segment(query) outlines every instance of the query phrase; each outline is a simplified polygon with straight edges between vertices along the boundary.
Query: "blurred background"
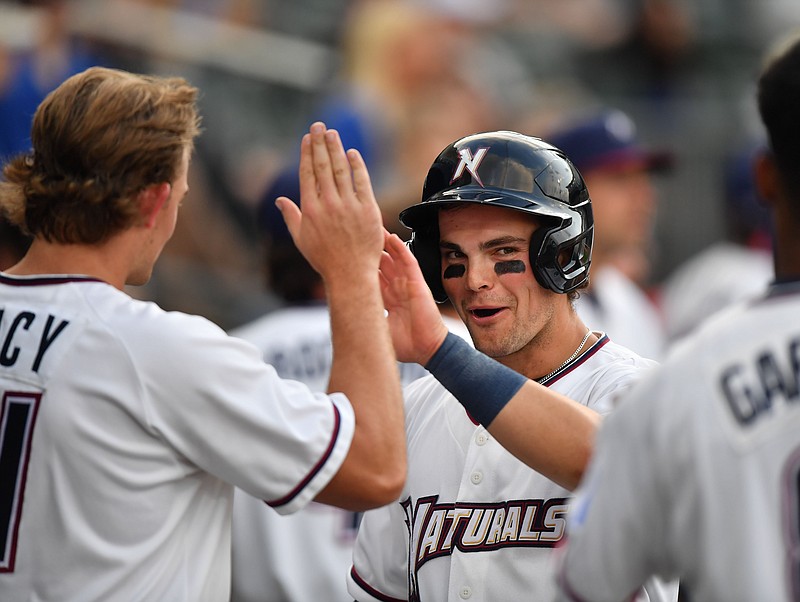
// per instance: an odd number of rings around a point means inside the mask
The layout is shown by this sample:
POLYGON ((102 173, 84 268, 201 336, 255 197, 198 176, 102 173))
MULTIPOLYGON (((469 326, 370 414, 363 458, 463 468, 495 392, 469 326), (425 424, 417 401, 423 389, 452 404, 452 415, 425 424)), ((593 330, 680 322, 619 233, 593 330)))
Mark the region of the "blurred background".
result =
POLYGON ((275 212, 264 211, 264 193, 276 178, 295 170, 299 140, 310 123, 320 118, 341 131, 346 145, 359 148, 367 160, 388 227, 406 236, 396 219, 399 209, 418 201, 428 166, 446 144, 465 134, 488 129, 511 129, 542 137, 585 112, 602 107, 620 108, 632 118, 642 144, 673 153, 673 169, 655 179, 659 199, 650 248, 650 267, 641 282, 652 294, 684 262, 728 235, 726 194, 735 176, 728 175, 731 158, 763 142, 754 99, 755 78, 765 52, 776 39, 800 24, 800 3, 795 0, 0 0, 0 159, 28 149, 30 120, 41 98, 71 74, 95 64, 135 71, 183 76, 200 88, 204 132, 198 142, 182 217, 149 285, 131 293, 158 301, 163 307, 203 314, 228 329, 243 324, 281 304, 263 282, 263 241, 275 212))

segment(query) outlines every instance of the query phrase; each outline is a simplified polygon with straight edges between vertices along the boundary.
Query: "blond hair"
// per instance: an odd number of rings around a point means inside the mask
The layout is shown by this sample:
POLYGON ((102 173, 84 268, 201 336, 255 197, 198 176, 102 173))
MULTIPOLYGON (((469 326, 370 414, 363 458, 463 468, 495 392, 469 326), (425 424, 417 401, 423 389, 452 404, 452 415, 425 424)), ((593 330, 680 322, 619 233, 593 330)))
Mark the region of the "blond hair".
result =
POLYGON ((135 194, 150 184, 174 181, 185 151, 199 133, 200 120, 196 105, 198 90, 181 78, 145 76, 107 68, 93 67, 68 79, 46 97, 36 111, 31 132, 33 152, 13 158, 3 170, 6 181, 0 183, 0 207, 11 222, 27 233, 53 242, 91 244, 98 243, 133 225, 140 217, 135 194))

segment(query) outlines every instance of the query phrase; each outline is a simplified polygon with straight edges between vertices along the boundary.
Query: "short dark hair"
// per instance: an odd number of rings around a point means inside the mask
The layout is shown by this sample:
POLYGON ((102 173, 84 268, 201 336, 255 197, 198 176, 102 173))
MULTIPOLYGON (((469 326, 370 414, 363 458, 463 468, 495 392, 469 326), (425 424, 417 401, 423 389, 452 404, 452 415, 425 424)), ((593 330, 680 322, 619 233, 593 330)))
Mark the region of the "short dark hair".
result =
MULTIPOLYGON (((767 132, 769 145, 786 188, 794 198, 800 198, 800 35, 796 31, 792 36, 782 39, 768 54, 761 74, 758 81, 757 100, 760 115, 767 132)), ((796 211, 800 215, 800 205, 796 211)))

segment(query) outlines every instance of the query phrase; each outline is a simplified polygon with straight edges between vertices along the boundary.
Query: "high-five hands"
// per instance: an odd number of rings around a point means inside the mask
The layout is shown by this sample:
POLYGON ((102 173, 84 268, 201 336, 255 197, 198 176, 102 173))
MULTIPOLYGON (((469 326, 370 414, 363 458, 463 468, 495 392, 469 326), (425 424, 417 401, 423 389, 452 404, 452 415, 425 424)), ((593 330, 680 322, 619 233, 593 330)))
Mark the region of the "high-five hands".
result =
POLYGON ((404 242, 396 235, 385 231, 385 249, 380 262, 381 286, 384 304, 388 314, 389 325, 394 347, 399 360, 425 365, 444 340, 448 332, 435 301, 419 267, 418 262, 404 242))
POLYGON ((360 154, 354 149, 345 152, 337 131, 327 129, 323 123, 315 122, 302 140, 299 171, 301 203, 299 207, 285 196, 275 200, 296 245, 310 263, 327 282, 334 274, 351 273, 361 269, 373 271, 378 270, 383 244, 383 225, 382 216, 374 196, 367 168, 360 154))
POLYGON ((299 171, 301 202, 300 207, 286 197, 279 197, 276 202, 297 247, 328 284, 342 280, 341 274, 366 273, 380 275, 381 290, 394 346, 399 360, 425 365, 443 341, 448 332, 414 256, 400 238, 384 230, 382 215, 375 199, 366 165, 358 151, 351 149, 345 152, 337 131, 327 129, 323 123, 315 122, 302 140, 299 171))

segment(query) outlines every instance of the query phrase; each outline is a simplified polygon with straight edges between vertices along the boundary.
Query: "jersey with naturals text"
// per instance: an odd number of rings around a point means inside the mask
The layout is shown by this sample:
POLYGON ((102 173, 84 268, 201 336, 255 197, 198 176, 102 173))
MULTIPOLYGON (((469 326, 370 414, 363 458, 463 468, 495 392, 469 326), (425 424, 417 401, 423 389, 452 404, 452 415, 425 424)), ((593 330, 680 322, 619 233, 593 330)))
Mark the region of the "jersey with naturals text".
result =
POLYGON ((775 285, 760 299, 723 311, 678 346, 659 370, 636 386, 600 429, 596 452, 576 498, 570 525, 570 535, 559 576, 567 599, 592 601, 619 600, 649 574, 678 575, 693 601, 787 601, 800 599, 800 281, 775 285))
POLYGON ((312 392, 303 383, 281 380, 253 345, 229 336, 206 319, 162 310, 153 303, 138 301, 106 283, 83 277, 14 277, 0 274, 0 561, 0 598, 5 602, 21 600, 129 600, 212 601, 228 599, 230 587, 230 522, 234 485, 262 499, 282 513, 294 512, 309 503, 336 473, 347 454, 354 429, 354 413, 346 397, 312 392))
MULTIPOLYGON (((405 389, 409 471, 407 482, 398 502, 366 513, 357 537, 353 568, 348 576, 349 593, 360 602, 408 601, 413 602, 460 602, 464 600, 548 600, 554 593, 551 562, 554 549, 564 537, 569 492, 519 461, 498 444, 483 427, 476 424, 449 392, 431 376, 412 383, 405 389)), ((546 384, 556 390, 603 414, 612 410, 615 398, 654 364, 604 337, 546 384)))

